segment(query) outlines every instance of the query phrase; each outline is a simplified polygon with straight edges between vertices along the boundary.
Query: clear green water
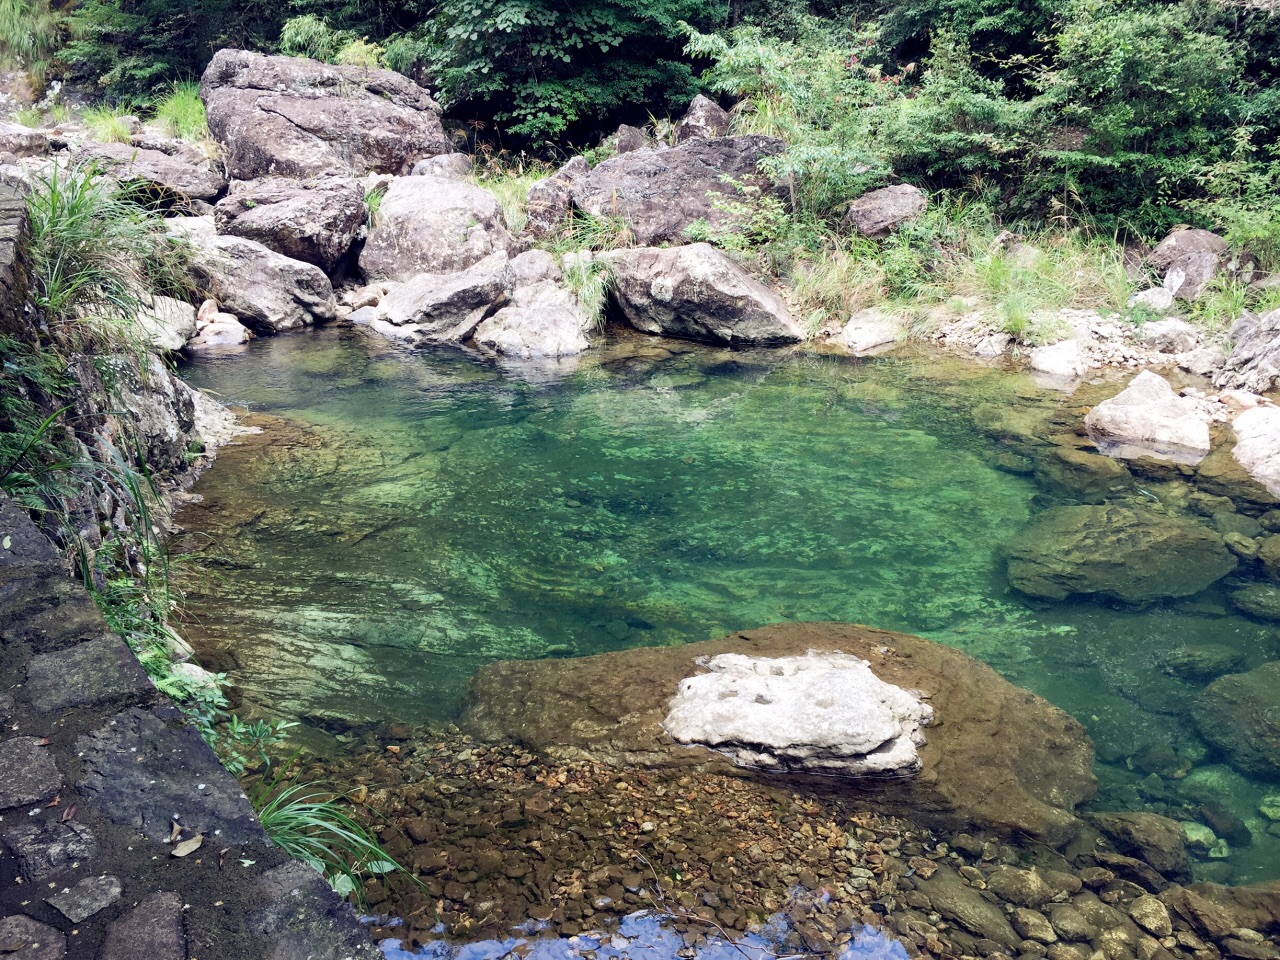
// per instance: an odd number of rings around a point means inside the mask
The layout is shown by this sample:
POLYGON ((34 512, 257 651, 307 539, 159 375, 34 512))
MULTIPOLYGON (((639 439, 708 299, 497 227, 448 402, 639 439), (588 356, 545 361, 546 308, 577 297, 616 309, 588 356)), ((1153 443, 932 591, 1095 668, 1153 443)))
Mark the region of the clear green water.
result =
POLYGON ((206 500, 181 521, 208 538, 210 576, 188 582, 196 610, 187 632, 208 665, 229 671, 248 712, 289 716, 341 737, 389 721, 452 718, 469 674, 487 659, 584 655, 638 645, 677 644, 780 620, 847 620, 928 636, 966 650, 1079 717, 1100 747, 1101 808, 1155 809, 1177 817, 1207 798, 1225 803, 1254 828, 1255 844, 1201 867, 1204 877, 1243 882, 1280 876, 1280 845, 1255 810, 1267 788, 1214 763, 1182 712, 1195 689, 1159 671, 1158 653, 1182 643, 1225 643, 1245 652, 1250 666, 1276 657, 1276 631, 1267 625, 1230 614, 1217 593, 1137 611, 1084 601, 1031 605, 1007 587, 998 547, 1051 498, 1028 476, 997 468, 1006 449, 975 426, 992 406, 1035 414, 1059 404, 1016 375, 922 357, 862 361, 780 352, 734 352, 638 339, 612 343, 555 376, 522 376, 452 350, 410 353, 348 329, 260 341, 243 354, 197 362, 184 372, 190 382, 290 424, 250 457, 228 452, 195 488, 206 500), (1130 759, 1153 746, 1175 750, 1191 774, 1153 780, 1130 759))

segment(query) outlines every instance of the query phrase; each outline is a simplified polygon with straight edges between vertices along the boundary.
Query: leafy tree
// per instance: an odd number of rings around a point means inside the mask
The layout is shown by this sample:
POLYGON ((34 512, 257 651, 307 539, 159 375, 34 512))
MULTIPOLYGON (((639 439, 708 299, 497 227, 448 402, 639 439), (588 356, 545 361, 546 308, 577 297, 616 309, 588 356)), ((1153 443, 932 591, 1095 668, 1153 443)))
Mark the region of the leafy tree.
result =
POLYGON ((710 4, 699 0, 594 0, 585 4, 559 0, 442 0, 429 29, 434 48, 432 72, 446 103, 457 113, 490 118, 511 133, 541 142, 621 117, 643 117, 647 111, 678 110, 700 87, 687 60, 681 55, 683 19, 707 27, 722 23, 727 10, 720 0, 710 4))

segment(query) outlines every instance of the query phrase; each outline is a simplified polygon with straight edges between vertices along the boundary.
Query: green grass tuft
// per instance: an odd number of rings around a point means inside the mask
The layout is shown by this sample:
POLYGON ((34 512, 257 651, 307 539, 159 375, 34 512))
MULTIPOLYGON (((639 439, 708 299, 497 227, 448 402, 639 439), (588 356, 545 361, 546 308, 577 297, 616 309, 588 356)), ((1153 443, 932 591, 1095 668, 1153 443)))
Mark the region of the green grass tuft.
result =
POLYGON ((186 81, 174 84, 169 93, 155 106, 155 118, 169 135, 191 142, 207 141, 210 136, 204 104, 200 96, 198 83, 186 81))
POLYGON ((129 112, 123 107, 103 104, 85 108, 81 115, 81 120, 92 138, 98 142, 107 143, 117 142, 126 144, 130 143, 132 135, 129 124, 123 119, 129 112))

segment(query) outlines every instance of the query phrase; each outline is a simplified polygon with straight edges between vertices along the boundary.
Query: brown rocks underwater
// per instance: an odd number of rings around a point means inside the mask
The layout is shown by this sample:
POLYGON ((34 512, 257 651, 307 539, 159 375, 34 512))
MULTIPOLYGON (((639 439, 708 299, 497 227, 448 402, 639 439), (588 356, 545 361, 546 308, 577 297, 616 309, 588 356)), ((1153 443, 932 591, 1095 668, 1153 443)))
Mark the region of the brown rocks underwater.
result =
POLYGON ((1075 720, 958 651, 919 638, 842 624, 783 624, 677 648, 628 650, 584 659, 494 663, 477 673, 460 726, 419 730, 395 723, 341 764, 312 772, 353 782, 389 850, 417 875, 419 887, 392 877, 368 885, 372 910, 404 922, 373 930, 409 949, 443 934, 468 939, 508 936, 514 927, 568 937, 611 928, 624 915, 647 909, 667 918, 693 947, 714 935, 735 935, 781 913, 790 924, 785 948, 804 955, 835 956, 867 923, 890 931, 913 956, 1089 960, 1280 958, 1280 885, 1233 888, 1191 883, 1183 826, 1152 813, 1077 815, 1076 806, 1093 795, 1092 746, 1075 720), (676 745, 660 728, 669 698, 681 678, 699 670, 699 659, 731 651, 764 659, 810 650, 839 650, 867 658, 881 680, 909 687, 936 711, 920 748, 923 767, 918 777, 848 779, 750 772, 711 750, 676 745))

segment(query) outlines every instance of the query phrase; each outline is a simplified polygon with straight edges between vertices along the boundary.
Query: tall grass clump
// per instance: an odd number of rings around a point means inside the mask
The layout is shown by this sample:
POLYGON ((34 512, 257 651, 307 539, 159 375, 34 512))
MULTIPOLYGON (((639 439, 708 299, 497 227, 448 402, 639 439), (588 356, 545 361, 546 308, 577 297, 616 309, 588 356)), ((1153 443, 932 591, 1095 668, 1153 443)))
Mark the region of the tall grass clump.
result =
POLYGON ((122 106, 106 104, 100 104, 85 108, 81 115, 81 120, 92 138, 98 142, 127 144, 131 142, 132 132, 128 122, 123 118, 129 115, 128 111, 122 106))
POLYGON ((166 233, 162 218, 147 207, 136 193, 100 176, 94 163, 55 164, 37 177, 26 201, 30 225, 29 255, 32 275, 31 299, 50 322, 68 332, 83 328, 99 333, 131 334, 143 299, 151 293, 181 293, 189 287, 186 246, 166 233))
POLYGON ((595 260, 586 252, 565 255, 561 261, 563 282, 565 286, 577 299, 582 316, 597 330, 603 330, 605 312, 612 278, 605 264, 595 260))
POLYGON ((207 124, 205 107, 199 92, 199 84, 193 81, 182 81, 174 84, 170 90, 155 106, 155 118, 169 135, 192 142, 199 142, 209 139, 210 133, 207 124))

